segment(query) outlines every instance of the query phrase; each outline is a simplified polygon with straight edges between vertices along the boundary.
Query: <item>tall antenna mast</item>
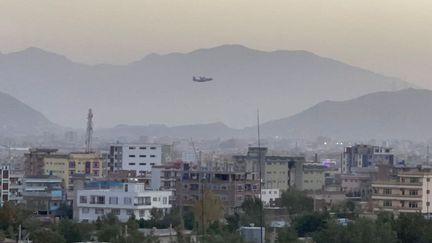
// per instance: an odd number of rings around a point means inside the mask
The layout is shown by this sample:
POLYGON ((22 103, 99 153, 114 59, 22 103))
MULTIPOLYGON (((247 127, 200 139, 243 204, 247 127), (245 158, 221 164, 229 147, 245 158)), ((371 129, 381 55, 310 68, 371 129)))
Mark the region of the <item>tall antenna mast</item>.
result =
MULTIPOLYGON (((259 193, 260 191, 259 197, 261 204, 262 202, 262 159, 261 152, 260 133, 260 120, 259 109, 257 109, 257 129, 258 149, 258 154, 259 174, 259 193)), ((263 208, 261 208, 260 217, 260 242, 262 243, 263 241, 263 208)))
POLYGON ((88 153, 92 152, 92 144, 93 126, 93 115, 91 107, 88 112, 87 120, 86 137, 85 143, 86 147, 85 153, 86 152, 88 153))

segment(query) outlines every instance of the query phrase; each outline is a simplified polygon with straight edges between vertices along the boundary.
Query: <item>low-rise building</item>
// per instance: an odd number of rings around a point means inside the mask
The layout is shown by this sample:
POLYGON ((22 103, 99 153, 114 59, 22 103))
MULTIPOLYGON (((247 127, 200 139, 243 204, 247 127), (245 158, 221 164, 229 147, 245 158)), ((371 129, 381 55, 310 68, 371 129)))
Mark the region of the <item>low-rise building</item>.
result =
POLYGON ((151 218, 150 211, 153 208, 160 209, 165 213, 171 209, 170 198, 172 195, 172 191, 151 190, 147 190, 144 184, 140 183, 123 183, 121 187, 111 187, 107 189, 87 189, 77 190, 77 200, 76 207, 78 211, 76 215, 78 221, 92 222, 96 220, 100 217, 109 213, 116 215, 120 221, 125 222, 133 215, 136 219, 142 219, 147 220, 151 218))

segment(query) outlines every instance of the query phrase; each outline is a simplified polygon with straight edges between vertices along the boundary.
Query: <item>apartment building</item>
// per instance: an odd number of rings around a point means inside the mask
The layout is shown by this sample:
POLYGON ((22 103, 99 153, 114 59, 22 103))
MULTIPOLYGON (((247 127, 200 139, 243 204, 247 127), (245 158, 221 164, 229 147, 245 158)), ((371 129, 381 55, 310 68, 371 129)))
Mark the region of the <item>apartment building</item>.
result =
POLYGON ((176 195, 176 203, 180 206, 193 206, 196 201, 201 199, 204 191, 211 191, 219 198, 223 205, 226 213, 233 213, 238 206, 239 208, 246 198, 259 197, 259 180, 256 173, 239 172, 231 171, 199 171, 188 168, 181 171, 181 176, 177 182, 176 195))
POLYGON ((381 181, 374 181, 372 184, 372 195, 373 209, 375 212, 384 211, 392 212, 396 214, 401 213, 415 213, 419 212, 425 214, 429 214, 432 209, 430 205, 432 198, 431 194, 432 186, 431 177, 432 179, 432 172, 430 168, 409 168, 400 171, 395 180, 381 181))
POLYGON ((9 180, 10 184, 9 189, 9 196, 8 201, 14 204, 18 204, 23 202, 23 195, 22 195, 24 184, 23 185, 24 172, 22 171, 14 170, 10 170, 9 175, 9 180))
POLYGON ((78 175, 85 175, 91 177, 99 178, 103 176, 103 164, 102 160, 97 153, 75 152, 66 154, 52 153, 43 157, 43 175, 53 175, 63 179, 64 183, 64 188, 69 191, 73 191, 73 178, 78 175))
POLYGON ((29 152, 24 154, 25 159, 24 164, 24 175, 27 176, 39 176, 44 174, 44 159, 45 157, 55 153, 59 150, 56 149, 38 148, 34 148, 36 149, 30 149, 29 152))
POLYGON ((340 175, 341 187, 347 198, 352 199, 361 200, 365 201, 369 199, 371 194, 371 185, 373 178, 374 177, 370 174, 365 174, 358 173, 354 174, 344 174, 340 175))
POLYGON ((136 171, 137 175, 143 175, 151 171, 152 166, 158 166, 166 163, 172 160, 171 156, 172 152, 172 146, 168 145, 158 144, 144 143, 146 144, 114 144, 110 146, 109 162, 108 165, 110 171, 123 170, 131 170, 136 171))
POLYGON ((276 189, 285 190, 289 188, 294 187, 300 182, 301 175, 305 161, 305 158, 300 156, 273 156, 267 155, 269 149, 262 147, 249 147, 247 155, 237 155, 233 156, 235 163, 235 170, 245 172, 251 173, 251 172, 259 174, 260 172, 260 168, 259 164, 261 164, 261 172, 264 189, 276 189))
POLYGON ((175 191, 176 187, 176 182, 180 175, 181 170, 180 169, 180 165, 172 164, 168 165, 166 165, 154 166, 151 171, 151 176, 150 185, 152 189, 157 190, 161 189, 162 190, 168 190, 175 191))
POLYGON ((23 201, 28 209, 32 210, 34 213, 38 214, 47 215, 51 214, 59 208, 61 204, 65 200, 64 195, 63 185, 63 180, 55 176, 36 176, 34 177, 25 177, 23 180, 23 201))
POLYGON ((116 215, 120 221, 125 222, 133 215, 137 219, 149 220, 151 218, 150 211, 153 208, 161 209, 165 213, 169 211, 172 207, 170 200, 172 193, 171 191, 151 190, 146 190, 145 185, 141 183, 123 183, 121 187, 111 187, 107 189, 87 189, 77 190, 77 196, 76 211, 77 209, 76 219, 81 222, 92 222, 96 220, 100 217, 109 213, 116 215))
POLYGON ((297 173, 297 179, 296 188, 297 190, 306 191, 318 191, 322 190, 325 184, 325 177, 326 167, 320 164, 314 163, 306 163, 304 164, 303 164, 301 173, 297 173))
POLYGON ((342 174, 347 174, 352 173, 354 168, 361 168, 377 166, 383 165, 392 166, 394 163, 394 155, 391 148, 378 146, 368 145, 354 145, 356 146, 346 147, 344 150, 342 161, 342 174))

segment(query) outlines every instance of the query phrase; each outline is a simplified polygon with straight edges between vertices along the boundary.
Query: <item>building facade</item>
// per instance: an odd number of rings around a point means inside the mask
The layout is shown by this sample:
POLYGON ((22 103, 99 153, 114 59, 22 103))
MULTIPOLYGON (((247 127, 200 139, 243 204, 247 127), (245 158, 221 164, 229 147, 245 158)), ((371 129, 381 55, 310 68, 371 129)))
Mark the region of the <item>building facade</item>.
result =
POLYGON ((161 165, 171 160, 171 145, 153 144, 114 144, 110 146, 109 164, 108 162, 109 171, 124 170, 131 170, 136 171, 137 175, 142 175, 150 172, 152 167, 161 165))
POLYGON ((32 210, 35 214, 50 215, 60 207, 61 203, 65 201, 64 195, 63 184, 62 179, 54 176, 39 176, 37 177, 25 177, 23 180, 23 201, 28 209, 32 210))
POLYGON ((394 155, 391 150, 391 148, 378 146, 368 145, 354 145, 356 146, 346 147, 344 150, 342 161, 342 174, 348 174, 352 173, 355 168, 363 168, 377 166, 381 166, 385 165, 390 166, 394 165, 394 155))
POLYGON ((44 174, 44 158, 49 155, 56 153, 59 150, 55 149, 35 148, 37 149, 30 149, 30 151, 29 152, 24 154, 25 159, 24 164, 24 175, 27 176, 39 176, 44 174))
POLYGON ((267 155, 268 149, 263 147, 259 148, 255 147, 249 147, 247 155, 239 155, 233 156, 235 163, 235 170, 238 171, 258 174, 261 173, 264 189, 277 189, 284 190, 296 186, 296 183, 300 183, 301 175, 305 161, 305 158, 300 156, 271 156, 267 155))
POLYGON ((151 217, 150 210, 153 208, 159 209, 166 213, 171 209, 170 198, 172 195, 172 191, 166 191, 146 190, 145 185, 141 183, 123 183, 121 187, 112 187, 108 189, 89 189, 77 190, 77 202, 76 206, 78 221, 83 222, 91 222, 95 221, 100 217, 109 213, 116 215, 120 221, 125 222, 133 215, 137 219, 149 220, 151 217))
POLYGON ((99 155, 95 153, 77 152, 66 154, 52 154, 46 155, 43 159, 43 175, 53 175, 63 179, 64 183, 64 188, 69 191, 73 191, 73 178, 78 175, 85 175, 91 177, 99 178, 103 176, 103 162, 99 155))
POLYGON ((268 207, 275 206, 277 202, 281 197, 281 190, 277 189, 262 189, 261 194, 261 201, 263 202, 263 206, 266 207, 268 207))
POLYGON ((236 208, 240 207, 244 200, 247 198, 259 197, 259 180, 256 173, 251 173, 228 171, 199 171, 190 169, 181 170, 181 176, 177 182, 176 197, 176 204, 183 207, 193 206, 197 200, 201 199, 204 191, 211 191, 219 198, 223 205, 226 213, 233 213, 236 208))
POLYGON ((325 177, 326 167, 322 165, 314 163, 306 163, 304 164, 303 164, 301 173, 298 173, 297 178, 298 176, 298 180, 296 184, 296 189, 302 191, 318 191, 322 190, 325 184, 325 177))
POLYGON ((429 214, 432 209, 430 204, 432 200, 431 189, 432 191, 432 171, 428 168, 419 168, 417 169, 409 169, 399 172, 395 180, 381 181, 376 181, 372 183, 372 193, 373 209, 375 212, 384 211, 392 212, 396 214, 401 213, 418 213, 429 214))

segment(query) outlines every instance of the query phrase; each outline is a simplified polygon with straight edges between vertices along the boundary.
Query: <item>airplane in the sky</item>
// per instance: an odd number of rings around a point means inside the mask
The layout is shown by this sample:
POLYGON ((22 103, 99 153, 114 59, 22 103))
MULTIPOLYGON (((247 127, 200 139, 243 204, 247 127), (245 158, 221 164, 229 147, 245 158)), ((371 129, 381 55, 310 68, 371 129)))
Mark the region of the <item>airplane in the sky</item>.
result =
POLYGON ((193 76, 193 81, 196 82, 206 82, 214 80, 212 79, 214 78, 209 78, 202 76, 197 77, 193 76))

